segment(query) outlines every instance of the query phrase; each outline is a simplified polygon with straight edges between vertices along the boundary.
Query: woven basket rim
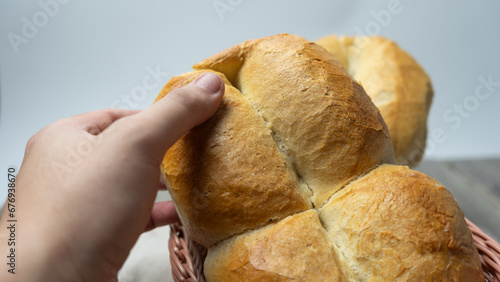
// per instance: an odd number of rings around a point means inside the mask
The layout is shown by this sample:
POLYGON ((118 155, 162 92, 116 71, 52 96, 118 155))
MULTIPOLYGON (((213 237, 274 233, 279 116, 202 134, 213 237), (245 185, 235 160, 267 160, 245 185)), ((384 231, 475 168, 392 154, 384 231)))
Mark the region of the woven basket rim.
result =
MULTIPOLYGON (((170 224, 169 253, 173 279, 177 282, 182 281, 205 282, 205 278, 203 272, 203 265, 207 250, 202 246, 191 240, 191 239, 181 224, 170 224)), ((482 230, 469 220, 465 218, 467 224, 472 234, 473 240, 477 248, 480 258, 483 270, 483 274, 486 281, 500 282, 500 244, 482 231, 482 230)))

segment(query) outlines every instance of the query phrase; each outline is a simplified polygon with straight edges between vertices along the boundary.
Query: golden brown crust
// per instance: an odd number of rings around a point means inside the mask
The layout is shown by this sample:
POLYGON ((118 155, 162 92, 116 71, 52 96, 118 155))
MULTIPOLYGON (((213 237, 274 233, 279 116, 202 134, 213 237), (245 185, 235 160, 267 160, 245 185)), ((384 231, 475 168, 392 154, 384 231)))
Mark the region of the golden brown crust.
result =
POLYGON ((208 281, 342 281, 346 280, 333 247, 314 210, 311 210, 288 217, 275 224, 269 225, 256 231, 249 232, 237 237, 228 239, 209 249, 205 264, 205 276, 208 281))
POLYGON ((240 69, 235 82, 242 94, 250 100, 253 106, 264 118, 273 132, 275 140, 282 146, 300 180, 306 183, 313 192, 313 203, 319 207, 326 199, 345 184, 368 171, 378 164, 392 159, 392 145, 385 125, 377 109, 366 95, 362 87, 351 78, 330 54, 317 45, 298 36, 286 35, 278 35, 248 42, 222 52, 194 66, 198 69, 213 69, 217 71, 225 71, 233 74, 237 71, 227 69, 225 65, 220 63, 223 59, 240 57, 240 69))
MULTIPOLYGON (((182 223, 194 240, 207 247, 234 234, 262 226, 270 222, 310 208, 310 204, 301 193, 294 179, 271 137, 271 133, 260 116, 255 114, 248 101, 231 84, 226 84, 225 96, 216 114, 206 122, 192 130, 167 151, 162 166, 162 170, 182 223)), ((184 86, 202 73, 195 71, 175 78, 165 86, 159 97, 163 96, 174 88, 184 86)))
POLYGON ((319 212, 320 218, 332 239, 336 244, 359 280, 444 281, 482 281, 482 270, 477 251, 473 243, 471 234, 465 222, 463 215, 451 193, 438 182, 424 174, 402 166, 383 165, 336 193, 319 212))
POLYGON ((351 78, 326 50, 297 36, 278 35, 242 43, 222 52, 194 66, 195 71, 173 78, 160 93, 158 100, 173 89, 187 84, 203 72, 210 71, 219 74, 225 80, 226 92, 220 107, 214 116, 182 137, 165 155, 162 170, 182 222, 193 239, 210 248, 205 268, 207 278, 216 281, 258 281, 307 280, 311 281, 362 280, 480 280, 480 262, 462 214, 451 194, 433 179, 404 167, 381 164, 394 162, 394 153, 387 129, 378 111, 360 85, 351 78), (320 222, 313 207, 320 208, 320 222))
POLYGON ((397 160, 399 164, 414 166, 420 162, 425 149, 427 117, 433 93, 430 79, 422 68, 412 57, 390 40, 380 37, 345 37, 329 36, 316 41, 334 56, 363 87, 379 109, 388 127, 392 139, 397 160))

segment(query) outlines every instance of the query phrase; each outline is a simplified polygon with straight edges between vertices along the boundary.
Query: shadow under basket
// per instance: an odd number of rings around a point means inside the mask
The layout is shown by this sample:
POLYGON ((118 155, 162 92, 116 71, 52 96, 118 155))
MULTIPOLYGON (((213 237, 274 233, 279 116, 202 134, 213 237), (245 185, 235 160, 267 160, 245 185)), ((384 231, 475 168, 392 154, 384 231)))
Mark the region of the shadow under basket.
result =
MULTIPOLYGON (((206 281, 203 272, 203 266, 207 251, 204 247, 191 240, 187 233, 181 225, 174 224, 170 226, 170 232, 169 247, 171 268, 174 281, 198 281, 202 282, 206 281)), ((465 219, 472 233, 472 236, 477 248, 481 260, 485 281, 491 281, 500 282, 500 244, 484 233, 475 225, 467 219, 465 219)))

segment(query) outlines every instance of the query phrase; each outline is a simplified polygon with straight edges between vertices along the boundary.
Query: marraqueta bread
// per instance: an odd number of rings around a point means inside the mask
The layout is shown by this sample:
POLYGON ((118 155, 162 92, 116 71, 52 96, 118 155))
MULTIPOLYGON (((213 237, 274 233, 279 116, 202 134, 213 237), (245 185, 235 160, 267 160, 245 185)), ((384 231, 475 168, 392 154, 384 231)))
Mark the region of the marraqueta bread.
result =
POLYGON ((361 84, 374 103, 379 109, 387 125, 394 147, 395 155, 398 163, 412 167, 417 165, 422 158, 425 148, 427 132, 426 122, 433 95, 433 88, 429 77, 420 65, 406 52, 399 47, 395 42, 379 36, 369 37, 351 37, 331 35, 320 39, 316 42, 335 57, 353 77, 357 81, 361 84))
POLYGON ((160 93, 158 100, 173 89, 187 84, 203 72, 215 72, 225 80, 226 94, 215 115, 183 136, 166 154, 162 166, 162 172, 184 227, 194 240, 208 248, 208 255, 205 261, 205 275, 208 281, 365 281, 398 280, 430 281, 455 280, 482 281, 480 261, 462 213, 452 195, 438 182, 423 174, 397 165, 388 129, 378 110, 359 83, 322 47, 297 36, 282 34, 251 41, 232 47, 195 65, 192 72, 173 78, 160 93))

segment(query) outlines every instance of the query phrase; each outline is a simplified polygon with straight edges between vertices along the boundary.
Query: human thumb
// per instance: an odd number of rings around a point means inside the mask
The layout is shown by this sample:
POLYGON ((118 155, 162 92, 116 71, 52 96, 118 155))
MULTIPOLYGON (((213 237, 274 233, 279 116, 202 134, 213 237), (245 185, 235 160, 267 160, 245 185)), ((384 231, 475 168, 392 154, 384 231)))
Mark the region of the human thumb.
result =
POLYGON ((217 75, 211 72, 207 72, 199 76, 188 85, 171 91, 164 97, 156 102, 147 109, 137 114, 130 117, 122 126, 135 129, 135 132, 128 133, 129 144, 137 148, 145 150, 155 160, 151 160, 160 163, 165 151, 169 148, 181 137, 192 128, 204 122, 215 113, 222 99, 225 89, 223 80, 217 75))

